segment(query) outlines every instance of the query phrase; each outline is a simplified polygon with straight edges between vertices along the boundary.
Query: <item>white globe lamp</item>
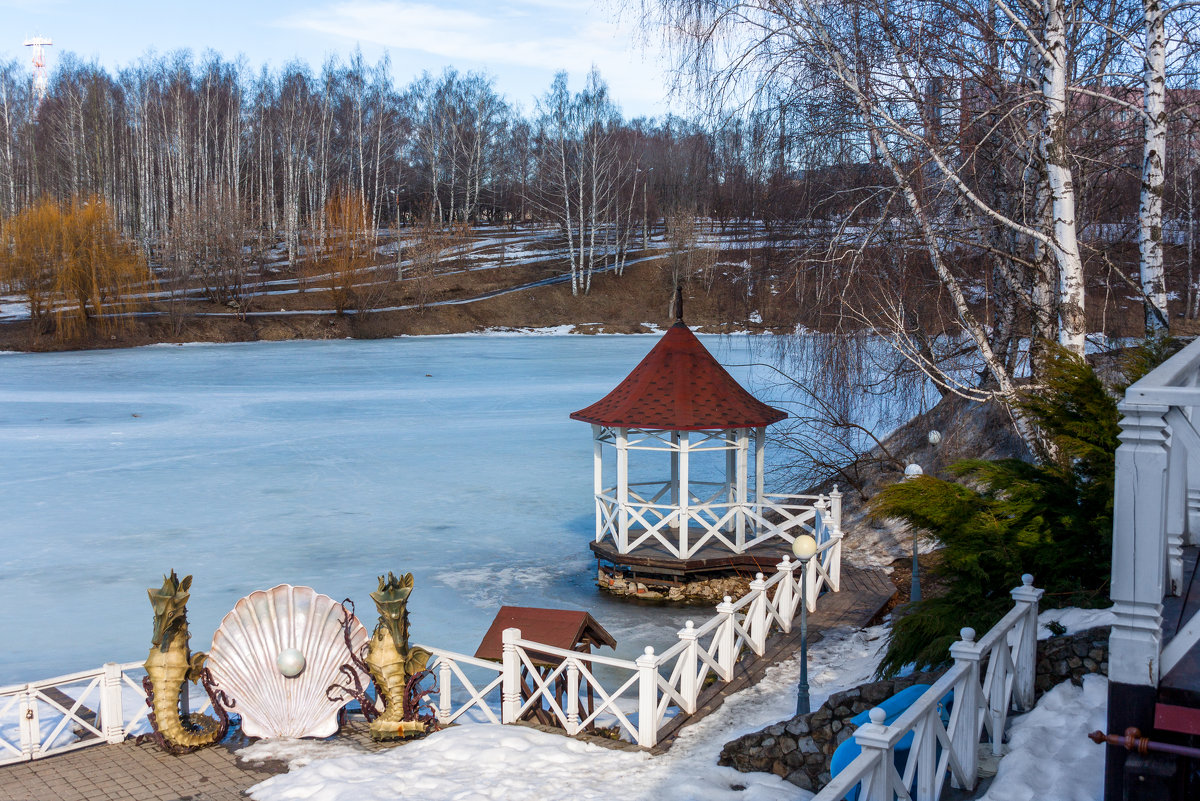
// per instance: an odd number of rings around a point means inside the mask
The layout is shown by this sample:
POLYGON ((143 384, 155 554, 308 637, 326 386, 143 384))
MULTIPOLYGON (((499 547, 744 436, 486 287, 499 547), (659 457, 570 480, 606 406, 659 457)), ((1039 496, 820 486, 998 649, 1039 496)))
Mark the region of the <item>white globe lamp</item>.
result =
POLYGON ((794 539, 792 546, 793 555, 805 563, 815 555, 817 548, 816 540, 810 534, 801 534, 794 539))

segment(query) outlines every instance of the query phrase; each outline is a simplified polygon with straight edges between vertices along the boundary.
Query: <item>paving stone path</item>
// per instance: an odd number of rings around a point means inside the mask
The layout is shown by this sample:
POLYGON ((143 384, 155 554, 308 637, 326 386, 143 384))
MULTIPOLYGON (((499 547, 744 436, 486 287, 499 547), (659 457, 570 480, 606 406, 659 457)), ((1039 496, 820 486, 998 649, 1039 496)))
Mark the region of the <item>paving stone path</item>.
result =
MULTIPOLYGON (((95 746, 39 760, 0 767, 0 801, 245 801, 245 790, 273 775, 286 772, 286 764, 277 761, 250 763, 239 760, 234 752, 248 743, 235 741, 178 756, 167 755, 151 742, 137 744, 131 739, 119 745, 95 746)), ((358 745, 366 752, 395 746, 375 744, 366 733, 366 724, 359 719, 352 719, 339 736, 358 745)))

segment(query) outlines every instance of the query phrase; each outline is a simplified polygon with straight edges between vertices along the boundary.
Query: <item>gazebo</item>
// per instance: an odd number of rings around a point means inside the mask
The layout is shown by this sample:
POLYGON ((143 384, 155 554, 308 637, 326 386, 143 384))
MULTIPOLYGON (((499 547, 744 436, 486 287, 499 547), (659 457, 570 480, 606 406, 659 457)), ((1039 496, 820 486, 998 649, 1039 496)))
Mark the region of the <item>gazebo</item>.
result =
POLYGON ((835 530, 840 523, 840 492, 829 497, 768 494, 763 484, 766 427, 786 418, 787 414, 756 399, 728 374, 682 320, 682 293, 677 290, 676 322, 631 373, 601 400, 569 416, 593 425, 596 532, 592 548, 598 558, 621 564, 666 568, 677 573, 761 564, 754 553, 772 559, 785 550, 797 534, 835 530), (643 471, 631 479, 631 468, 643 471))

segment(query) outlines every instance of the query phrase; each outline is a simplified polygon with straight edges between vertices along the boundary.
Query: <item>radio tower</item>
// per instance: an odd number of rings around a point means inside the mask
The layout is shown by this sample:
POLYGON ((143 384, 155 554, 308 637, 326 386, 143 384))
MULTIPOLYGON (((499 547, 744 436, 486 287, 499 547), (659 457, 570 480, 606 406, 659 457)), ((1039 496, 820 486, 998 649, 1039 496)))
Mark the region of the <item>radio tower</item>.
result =
POLYGON ((45 96, 48 83, 45 62, 44 48, 53 44, 50 38, 36 36, 25 40, 23 45, 34 48, 32 61, 33 69, 33 90, 39 105, 45 96))

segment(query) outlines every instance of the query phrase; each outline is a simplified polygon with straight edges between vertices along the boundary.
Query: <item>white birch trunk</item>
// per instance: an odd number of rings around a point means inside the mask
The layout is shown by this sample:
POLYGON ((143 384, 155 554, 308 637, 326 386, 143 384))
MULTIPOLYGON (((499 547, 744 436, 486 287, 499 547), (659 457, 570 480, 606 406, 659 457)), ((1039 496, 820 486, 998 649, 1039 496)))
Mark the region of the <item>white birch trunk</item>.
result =
POLYGON ((1164 172, 1167 132, 1167 117, 1165 105, 1166 40, 1165 27, 1165 11, 1160 0, 1144 0, 1145 49, 1144 89, 1145 132, 1139 219, 1139 268, 1145 308, 1145 326, 1147 334, 1163 334, 1168 327, 1167 305, 1162 242, 1164 172))
POLYGON ((1070 168, 1066 125, 1067 97, 1066 30, 1064 0, 1043 0, 1044 52, 1042 62, 1042 91, 1044 106, 1044 127, 1038 144, 1044 161, 1049 189, 1052 220, 1052 241, 1059 269, 1059 344, 1080 355, 1084 354, 1086 327, 1085 306, 1085 282, 1076 233, 1075 192, 1070 168))

